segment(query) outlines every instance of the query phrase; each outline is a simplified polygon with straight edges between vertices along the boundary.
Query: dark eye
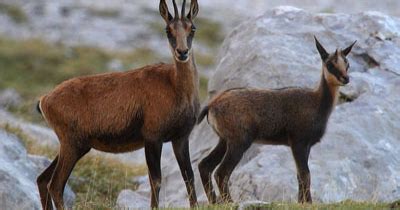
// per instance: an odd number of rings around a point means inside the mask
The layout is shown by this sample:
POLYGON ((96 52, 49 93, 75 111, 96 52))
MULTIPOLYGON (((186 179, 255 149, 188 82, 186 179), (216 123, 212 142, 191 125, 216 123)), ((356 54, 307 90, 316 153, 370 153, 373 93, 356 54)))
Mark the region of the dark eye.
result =
POLYGON ((331 71, 335 69, 335 68, 333 64, 329 62, 328 64, 327 62, 327 69, 331 71))
POLYGON ((196 27, 194 26, 191 27, 191 31, 193 34, 196 30, 196 27))

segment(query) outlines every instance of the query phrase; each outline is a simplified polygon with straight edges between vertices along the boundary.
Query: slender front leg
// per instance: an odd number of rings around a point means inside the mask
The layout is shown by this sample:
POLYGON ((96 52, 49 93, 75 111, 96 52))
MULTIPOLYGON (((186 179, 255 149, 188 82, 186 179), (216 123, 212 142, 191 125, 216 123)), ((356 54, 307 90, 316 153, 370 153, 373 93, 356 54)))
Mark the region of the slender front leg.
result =
POLYGON ((162 142, 145 142, 145 152, 146 160, 148 168, 149 178, 151 186, 151 208, 158 208, 159 202, 159 193, 161 185, 161 168, 160 163, 162 147, 162 142))
POLYGON ((173 150, 180 168, 183 179, 184 179, 187 190, 189 196, 190 206, 194 208, 197 204, 197 199, 194 182, 194 175, 191 164, 189 152, 189 142, 188 137, 184 137, 186 138, 178 139, 172 142, 173 150))
POLYGON ((308 161, 310 150, 310 146, 305 144, 297 143, 299 144, 292 145, 292 152, 296 163, 297 169, 297 176, 299 187, 298 198, 298 202, 301 203, 312 203, 312 201, 310 189, 311 180, 310 173, 308 165, 308 161))

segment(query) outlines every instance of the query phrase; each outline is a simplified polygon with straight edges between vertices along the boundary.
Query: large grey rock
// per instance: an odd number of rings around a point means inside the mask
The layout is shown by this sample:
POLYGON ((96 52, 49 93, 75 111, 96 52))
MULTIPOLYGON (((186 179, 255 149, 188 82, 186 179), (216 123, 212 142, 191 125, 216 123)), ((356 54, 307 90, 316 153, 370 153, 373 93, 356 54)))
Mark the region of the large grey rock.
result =
MULTIPOLYGON (((41 209, 39 194, 36 183, 36 179, 42 170, 50 164, 50 161, 46 158, 38 156, 34 156, 28 155, 25 149, 17 137, 0 129, 0 209, 41 209)), ((64 196, 66 206, 72 207, 75 197, 74 193, 67 186, 64 196)))
MULTIPOLYGON (((209 92, 213 94, 226 88, 246 86, 262 88, 272 88, 288 86, 299 86, 314 87, 319 83, 321 62, 312 37, 316 35, 329 51, 334 51, 336 47, 344 47, 355 40, 359 40, 349 58, 351 67, 350 71, 351 83, 341 90, 342 94, 355 100, 350 103, 343 103, 337 106, 330 119, 326 134, 320 143, 313 147, 309 163, 312 177, 312 194, 316 202, 333 202, 348 199, 364 201, 391 201, 400 198, 400 106, 400 19, 374 12, 367 12, 349 15, 341 14, 314 14, 292 7, 280 7, 269 11, 259 17, 248 20, 233 30, 224 42, 219 55, 220 61, 215 74, 209 82, 209 92)), ((297 185, 295 165, 289 148, 281 146, 266 146, 253 144, 231 176, 231 190, 235 201, 251 200, 274 201, 297 201, 297 185)), ((205 195, 199 179, 197 166, 200 160, 205 157, 216 144, 217 137, 205 121, 193 131, 190 143, 192 163, 195 168, 197 192, 200 200, 205 200, 205 195)), ((177 202, 187 202, 186 191, 177 164, 163 165, 163 184, 160 197, 162 202, 166 205, 177 202)), ((162 161, 169 163, 176 161, 172 155, 162 161)))

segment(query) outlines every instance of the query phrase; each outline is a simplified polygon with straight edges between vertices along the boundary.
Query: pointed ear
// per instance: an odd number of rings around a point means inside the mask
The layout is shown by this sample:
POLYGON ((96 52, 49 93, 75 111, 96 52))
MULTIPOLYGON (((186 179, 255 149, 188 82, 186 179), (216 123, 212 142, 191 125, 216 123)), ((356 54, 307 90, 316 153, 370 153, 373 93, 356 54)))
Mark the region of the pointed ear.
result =
POLYGON ((190 10, 187 16, 188 19, 190 20, 194 20, 196 17, 199 11, 198 1, 196 0, 192 0, 190 6, 190 10))
POLYGON ((323 46, 320 43, 316 37, 314 36, 315 41, 316 45, 316 47, 320 55, 322 60, 324 61, 329 57, 329 53, 327 53, 323 46))
POLYGON ((343 55, 347 56, 351 51, 353 46, 354 46, 357 41, 358 40, 355 41, 348 47, 346 49, 342 50, 343 55))
POLYGON ((168 7, 166 2, 164 1, 166 0, 160 0, 159 9, 160 14, 162 17, 167 23, 173 19, 173 18, 169 11, 168 12, 168 7))
POLYGON ((337 48, 334 54, 334 58, 337 63, 337 60, 339 56, 339 51, 337 48))

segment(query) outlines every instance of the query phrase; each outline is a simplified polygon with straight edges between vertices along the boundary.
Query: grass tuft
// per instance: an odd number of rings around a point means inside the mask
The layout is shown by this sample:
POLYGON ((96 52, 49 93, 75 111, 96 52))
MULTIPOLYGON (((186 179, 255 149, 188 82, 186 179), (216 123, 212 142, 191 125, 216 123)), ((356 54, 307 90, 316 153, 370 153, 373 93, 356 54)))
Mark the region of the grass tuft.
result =
POLYGON ((69 183, 76 195, 75 207, 85 209, 95 209, 114 208, 116 204, 116 200, 120 192, 124 189, 136 190, 138 186, 138 183, 134 181, 133 177, 145 175, 147 171, 146 165, 136 166, 129 166, 116 160, 112 160, 97 156, 88 155, 81 159, 76 166, 73 172, 69 183))

